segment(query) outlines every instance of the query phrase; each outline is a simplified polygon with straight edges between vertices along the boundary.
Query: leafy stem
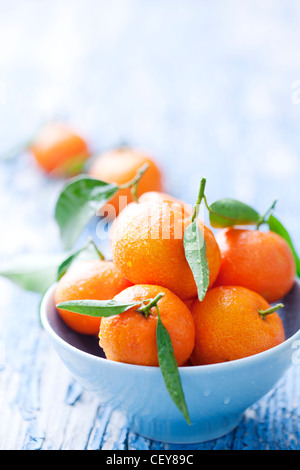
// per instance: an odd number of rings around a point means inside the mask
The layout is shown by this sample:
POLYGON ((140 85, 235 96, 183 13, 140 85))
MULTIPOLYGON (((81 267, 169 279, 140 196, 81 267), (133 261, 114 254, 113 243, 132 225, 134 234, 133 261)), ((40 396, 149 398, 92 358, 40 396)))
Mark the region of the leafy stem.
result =
POLYGON ((79 255, 85 251, 89 250, 91 246, 96 253, 100 260, 104 260, 105 259, 103 255, 96 245, 92 238, 93 237, 89 237, 87 242, 84 246, 77 250, 72 252, 66 259, 62 261, 58 268, 57 273, 57 280, 61 279, 61 278, 66 272, 69 268, 73 262, 79 255))
POLYGON ((93 237, 89 237, 87 247, 89 246, 89 245, 93 247, 100 260, 105 260, 105 257, 104 256, 97 246, 92 238, 93 237))
POLYGON ((124 184, 119 186, 119 189, 125 189, 130 188, 135 202, 138 202, 137 190, 140 179, 148 168, 149 166, 148 162, 147 164, 146 162, 138 171, 134 178, 133 178, 128 182, 124 184))
POLYGON ((61 238, 65 248, 70 249, 80 236, 83 230, 93 216, 95 216, 101 207, 110 201, 113 196, 118 193, 119 189, 131 188, 134 200, 137 201, 137 186, 140 179, 149 166, 148 164, 144 164, 130 181, 121 185, 106 182, 83 174, 76 177, 66 183, 59 196, 55 208, 55 219, 59 227, 61 238))
POLYGON ((157 303, 164 295, 164 293, 160 293, 145 306, 143 302, 143 306, 138 309, 139 312, 143 313, 146 319, 147 318, 149 314, 151 308, 155 306, 157 309, 157 303))
POLYGON ((277 199, 276 199, 263 215, 259 217, 256 227, 257 231, 261 225, 269 223, 268 222, 267 217, 271 214, 275 207, 278 201, 277 199))
POLYGON ((200 186, 197 200, 191 217, 191 221, 193 222, 194 220, 198 215, 201 203, 203 198, 205 198, 204 192, 206 184, 206 178, 202 178, 200 184, 200 186))
POLYGON ((209 283, 209 269, 207 259, 205 239, 198 225, 197 219, 201 202, 206 200, 204 192, 206 183, 206 179, 202 177, 200 185, 198 196, 191 218, 191 223, 186 227, 184 235, 184 245, 185 257, 189 265, 193 275, 197 289, 198 297, 201 302, 205 298, 209 283))

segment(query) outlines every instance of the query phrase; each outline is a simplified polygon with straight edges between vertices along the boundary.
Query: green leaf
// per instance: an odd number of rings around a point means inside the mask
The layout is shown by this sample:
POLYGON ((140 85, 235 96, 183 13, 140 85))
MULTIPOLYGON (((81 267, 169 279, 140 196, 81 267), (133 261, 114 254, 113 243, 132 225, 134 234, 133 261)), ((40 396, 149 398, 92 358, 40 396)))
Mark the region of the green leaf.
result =
POLYGON ((58 198, 55 209, 55 218, 60 230, 61 237, 65 248, 70 249, 78 238, 89 221, 97 212, 100 207, 109 201, 112 197, 119 189, 117 185, 107 183, 97 179, 84 175, 80 175, 67 183, 61 192, 58 198))
POLYGON ((66 273, 70 266, 77 257, 81 254, 83 249, 82 248, 74 252, 63 261, 58 268, 57 273, 57 280, 60 280, 65 273, 66 273))
POLYGON ((90 248, 92 248, 94 252, 95 253, 96 253, 98 258, 103 260, 105 258, 104 257, 95 244, 91 238, 90 238, 86 244, 81 248, 73 252, 65 259, 63 261, 58 268, 57 275, 57 280, 60 280, 61 278, 67 271, 73 262, 85 251, 90 251, 90 248))
POLYGON ((44 256, 40 255, 28 255, 19 257, 0 266, 0 276, 7 278, 22 288, 26 290, 43 294, 48 288, 53 283, 57 280, 57 270, 59 265, 66 256, 66 254, 61 254, 59 255, 48 255, 44 256))
POLYGON ((290 247, 293 254, 296 266, 296 268, 297 276, 300 277, 300 260, 294 246, 291 238, 287 230, 277 218, 272 215, 271 214, 268 220, 268 223, 270 230, 278 234, 284 238, 290 247))
POLYGON ((76 313, 96 317, 108 317, 112 316, 117 315, 126 311, 133 307, 141 304, 141 302, 135 303, 121 303, 114 300, 69 300, 71 301, 62 302, 56 305, 56 307, 62 309, 70 311, 76 313))
POLYGON ((167 330, 163 324, 159 315, 158 307, 157 309, 158 313, 157 330, 156 329, 157 338, 157 343, 159 364, 164 380, 166 387, 171 398, 183 415, 188 424, 192 424, 191 423, 185 398, 174 352, 170 336, 167 330))
POLYGON ((217 228, 221 228, 238 225, 254 225, 258 224, 261 218, 260 214, 254 209, 248 205, 244 203, 233 199, 225 198, 219 200, 215 202, 209 206, 209 213, 210 223, 212 227, 217 228))
POLYGON ((197 223, 197 219, 194 219, 187 227, 184 234, 184 245, 185 255, 191 269, 197 286, 198 297, 201 302, 204 298, 208 288, 209 282, 209 269, 207 261, 206 250, 206 245, 204 237, 197 223))

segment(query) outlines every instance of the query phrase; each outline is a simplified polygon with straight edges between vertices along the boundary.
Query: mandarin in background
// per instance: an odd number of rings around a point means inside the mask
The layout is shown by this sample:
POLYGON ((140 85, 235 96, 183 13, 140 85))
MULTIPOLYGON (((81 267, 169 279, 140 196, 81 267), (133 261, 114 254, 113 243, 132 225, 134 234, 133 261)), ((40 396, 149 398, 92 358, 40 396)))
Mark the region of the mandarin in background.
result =
POLYGON ((76 131, 67 124, 60 122, 52 122, 43 126, 29 146, 29 150, 33 155, 38 165, 48 174, 60 177, 76 175, 81 172, 90 155, 88 145, 84 138, 76 131))
POLYGON ((220 231, 216 236, 216 239, 220 248, 221 256, 221 265, 219 274, 215 285, 237 285, 246 287, 262 295, 267 301, 271 303, 281 299, 290 291, 294 284, 296 273, 296 268, 294 258, 291 249, 285 240, 279 235, 271 231, 264 232, 257 230, 250 230, 231 228, 220 231))
POLYGON ((195 365, 202 365, 226 362, 250 356, 271 348, 285 341, 285 334, 282 322, 279 316, 276 312, 264 315, 260 313, 270 309, 270 304, 261 296, 255 292, 240 286, 222 286, 214 288, 207 292, 203 302, 196 301, 191 308, 195 326, 195 347, 191 356, 191 362, 195 365))
MULTIPOLYGON (((116 316, 102 318, 99 337, 100 344, 107 358, 114 361, 147 366, 159 366, 156 338, 157 316, 156 306, 151 308, 147 317, 138 311, 138 307, 134 307, 116 316)), ((173 293, 167 289, 156 285, 134 285, 124 290, 113 298, 119 302, 142 302, 148 299, 154 299, 160 292, 164 294, 157 304, 162 322, 170 336, 178 366, 185 364, 188 360, 194 348, 195 329, 191 313, 184 303, 173 293)))
MULTIPOLYGON (((125 279, 112 261, 96 259, 98 260, 89 260, 77 262, 71 265, 67 271, 58 282, 55 292, 55 304, 72 300, 84 300, 88 299, 97 300, 109 300, 124 289, 132 285, 129 281, 125 279)), ((71 328, 79 333, 98 336, 101 318, 83 315, 61 309, 57 309, 59 314, 65 323, 71 328)))
MULTIPOLYGON (((194 299, 197 295, 197 288, 192 271, 186 259, 183 240, 185 229, 191 222, 190 217, 185 217, 185 212, 175 204, 155 200, 129 204, 113 222, 110 235, 112 256, 114 261, 125 277, 135 284, 155 284, 168 288, 183 300, 194 299)), ((206 252, 209 270, 209 288, 215 281, 220 269, 220 250, 211 230, 198 219, 198 225, 204 236, 206 244, 206 252)))
MULTIPOLYGON (((109 183, 113 183, 119 185, 125 184, 134 178, 143 165, 148 164, 148 167, 138 183, 137 192, 138 197, 148 191, 162 191, 163 185, 161 171, 152 157, 141 151, 126 147, 121 147, 103 153, 96 157, 88 170, 89 175, 93 177, 109 183)), ((108 204, 113 206, 116 216, 123 207, 133 201, 132 193, 129 187, 118 191, 108 204), (124 199, 119 199, 122 195, 124 199)), ((105 205, 101 210, 103 213, 108 210, 108 215, 110 214, 108 205, 105 205)))

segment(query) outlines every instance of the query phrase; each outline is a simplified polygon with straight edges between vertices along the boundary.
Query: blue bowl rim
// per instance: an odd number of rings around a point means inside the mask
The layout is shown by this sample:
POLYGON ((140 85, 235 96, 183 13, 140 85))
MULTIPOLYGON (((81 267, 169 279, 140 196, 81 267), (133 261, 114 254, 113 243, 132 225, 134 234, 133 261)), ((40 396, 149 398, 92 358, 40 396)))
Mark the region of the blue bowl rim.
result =
MULTIPOLYGON (((74 352, 78 355, 89 359, 101 364, 105 365, 109 364, 112 367, 125 369, 124 368, 137 372, 142 370, 153 373, 160 373, 159 367, 138 365, 118 362, 97 356, 85 351, 79 349, 65 341, 58 333, 56 333, 49 322, 47 313, 52 296, 57 283, 53 283, 47 290, 42 299, 40 307, 40 316, 42 325, 45 331, 57 342, 66 348, 71 352, 74 352)), ((206 373, 210 371, 221 369, 223 372, 234 367, 243 367, 249 364, 257 362, 264 359, 268 359, 271 355, 280 354, 280 351, 290 347, 292 343, 300 339, 300 328, 298 331, 288 338, 282 343, 274 347, 251 356, 225 362, 205 365, 200 365, 182 366, 178 368, 180 370, 180 374, 193 374, 206 373)), ((298 280, 294 280, 296 282, 300 284, 298 280)))

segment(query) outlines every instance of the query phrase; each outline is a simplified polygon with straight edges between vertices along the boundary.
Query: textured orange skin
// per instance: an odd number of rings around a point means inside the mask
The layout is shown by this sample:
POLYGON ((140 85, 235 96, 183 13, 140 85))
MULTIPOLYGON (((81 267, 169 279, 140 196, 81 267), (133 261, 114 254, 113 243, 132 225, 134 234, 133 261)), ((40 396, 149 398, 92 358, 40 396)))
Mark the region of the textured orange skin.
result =
MULTIPOLYGON (((99 300, 107 300, 111 299, 118 293, 132 284, 122 276, 120 272, 112 261, 96 260, 90 260, 71 265, 71 266, 58 283, 55 292, 55 304, 62 302, 73 300, 84 300, 88 299, 99 300)), ((68 326, 79 333, 98 336, 101 319, 94 317, 71 312, 61 309, 57 309, 60 316, 68 326)))
POLYGON ((265 310, 271 307, 269 303, 258 294, 240 286, 219 286, 208 291, 205 298, 202 302, 197 301, 193 304, 192 313, 195 325, 195 347, 191 357, 192 365, 201 365, 226 362, 254 355, 282 343, 286 339, 281 319, 277 313, 266 315, 264 319, 258 314, 257 309, 265 310))
POLYGON ((185 305, 191 310, 193 304, 197 299, 196 297, 188 300, 186 300, 184 301, 185 305))
POLYGON ((281 299, 289 292, 295 282, 296 271, 294 259, 291 251, 287 243, 282 237, 272 231, 262 232, 258 230, 247 230, 231 228, 232 229, 222 230, 216 235, 216 239, 219 245, 221 253, 221 268, 215 285, 240 285, 248 288, 262 295, 267 301, 271 303, 281 299))
POLYGON ((43 127, 33 143, 30 147, 30 151, 34 156, 38 164, 46 173, 61 174, 68 174, 68 164, 71 168, 73 159, 80 157, 83 161, 89 159, 89 151, 88 146, 84 139, 68 126, 62 123, 49 123, 43 127))
MULTIPOLYGON (((183 238, 185 228, 190 224, 190 219, 185 217, 184 210, 178 209, 167 203, 158 201, 154 202, 147 201, 140 203, 132 203, 123 210, 114 222, 111 229, 111 248, 114 261, 125 277, 135 284, 157 284, 168 288, 183 300, 191 299, 197 297, 197 289, 192 272, 185 257, 183 238)), ((218 274, 220 265, 220 252, 214 236, 210 229, 199 221, 199 227, 203 234, 206 242, 207 258, 210 272, 209 285, 212 286, 218 274)))
MULTIPOLYGON (((148 163, 149 166, 139 181, 137 192, 138 197, 144 193, 150 191, 162 191, 162 175, 160 170, 157 165, 151 157, 140 151, 135 149, 119 148, 104 153, 98 156, 91 165, 88 171, 89 175, 93 177, 109 183, 114 183, 118 185, 123 185, 133 179, 144 164, 148 163)), ((102 215, 108 211, 108 215, 112 214, 112 218, 120 212, 125 205, 121 199, 119 202, 119 197, 123 196, 128 204, 133 201, 131 190, 128 187, 117 192, 109 202, 101 208, 102 215), (113 212, 109 206, 109 204, 113 206, 113 212)))
MULTIPOLYGON (((100 329, 100 345, 103 349, 107 358, 114 361, 147 366, 159 366, 158 360, 156 338, 157 312, 155 307, 151 308, 150 313, 146 319, 142 313, 137 312, 137 307, 115 316, 106 318, 102 318, 100 329)), ((167 289, 160 286, 138 285, 133 285, 114 297, 115 300, 125 302, 137 302, 153 298, 160 293, 164 293, 164 296, 158 301, 158 306, 161 319, 170 336, 178 366, 183 365, 189 358, 194 346, 195 331, 193 319, 190 311, 185 305, 177 296, 167 289)))
POLYGON ((167 193, 156 191, 150 191, 143 193, 139 198, 139 202, 165 202, 171 204, 177 204, 181 207, 186 208, 187 212, 187 214, 191 214, 192 210, 191 206, 184 201, 177 198, 167 193))
POLYGON ((163 201, 173 203, 177 203, 184 204, 184 202, 179 200, 176 198, 166 193, 157 191, 149 191, 147 192, 142 194, 139 198, 139 202, 158 201, 163 201))

